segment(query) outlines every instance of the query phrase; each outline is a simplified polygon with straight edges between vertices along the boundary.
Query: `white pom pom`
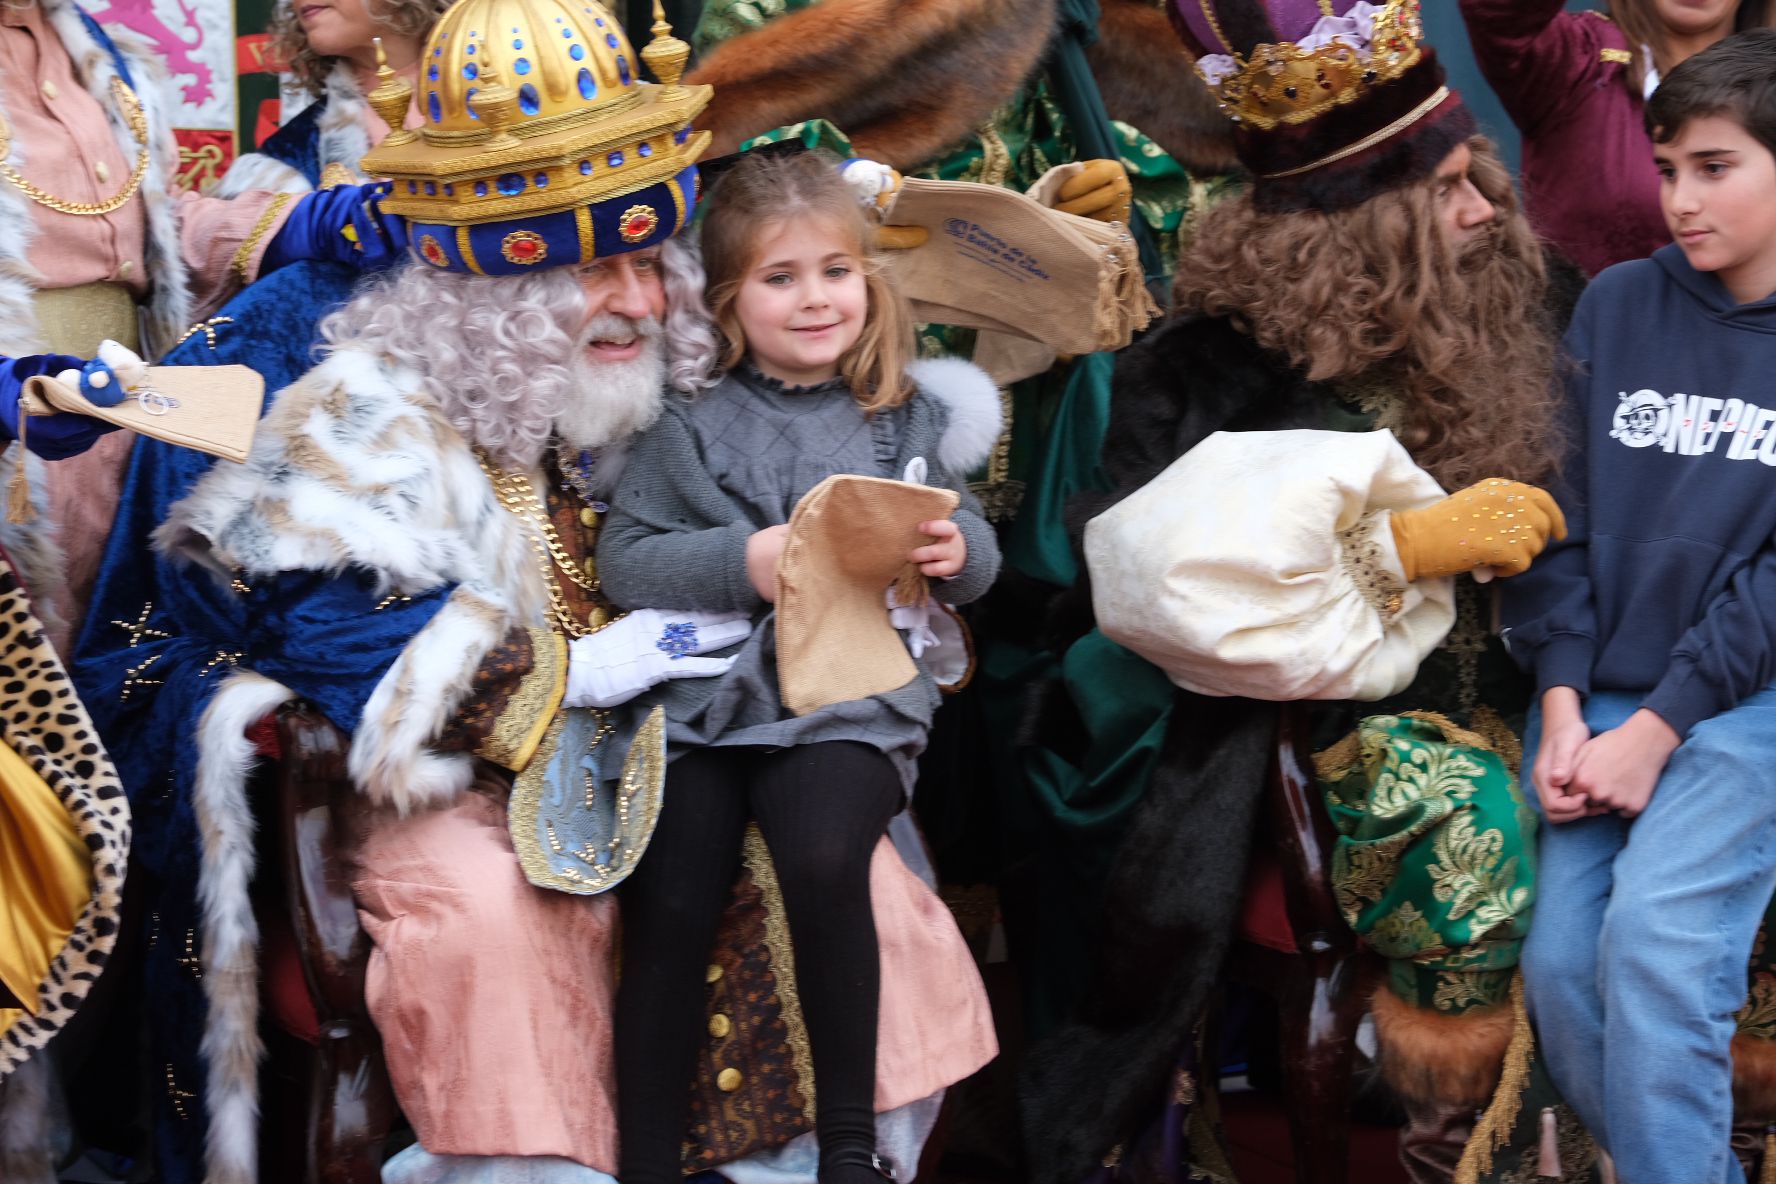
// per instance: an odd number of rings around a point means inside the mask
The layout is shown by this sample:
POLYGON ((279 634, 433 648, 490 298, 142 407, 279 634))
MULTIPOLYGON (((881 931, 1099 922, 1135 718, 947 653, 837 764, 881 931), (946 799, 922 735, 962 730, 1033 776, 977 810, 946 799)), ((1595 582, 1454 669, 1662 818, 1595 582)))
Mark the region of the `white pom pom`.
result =
MULTIPOLYGON (((100 343, 97 352, 98 359, 106 364, 114 372, 125 389, 132 389, 146 380, 148 367, 141 357, 123 345, 113 340, 107 339, 100 343)), ((95 382, 95 387, 102 385, 95 382)))

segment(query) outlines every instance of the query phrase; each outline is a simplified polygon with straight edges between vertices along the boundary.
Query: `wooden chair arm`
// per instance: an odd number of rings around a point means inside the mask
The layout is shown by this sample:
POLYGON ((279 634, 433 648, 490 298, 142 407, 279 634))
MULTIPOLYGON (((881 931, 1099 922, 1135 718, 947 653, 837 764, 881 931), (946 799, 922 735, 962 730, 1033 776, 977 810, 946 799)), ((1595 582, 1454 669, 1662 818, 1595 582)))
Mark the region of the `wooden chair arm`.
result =
POLYGON ((1277 736, 1266 787, 1268 820, 1282 861, 1285 912, 1301 953, 1350 949, 1356 940, 1343 917, 1332 888, 1330 860, 1338 836, 1325 807, 1311 760, 1311 704, 1285 703, 1279 710, 1277 736))

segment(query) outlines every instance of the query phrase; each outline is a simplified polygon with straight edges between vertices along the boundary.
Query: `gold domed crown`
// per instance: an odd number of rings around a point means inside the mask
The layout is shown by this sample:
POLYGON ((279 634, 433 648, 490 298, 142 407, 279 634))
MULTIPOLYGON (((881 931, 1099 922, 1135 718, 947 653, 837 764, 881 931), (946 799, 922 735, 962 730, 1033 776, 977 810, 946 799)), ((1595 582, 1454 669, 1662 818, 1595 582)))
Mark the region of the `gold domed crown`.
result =
POLYGON ((425 49, 416 86, 397 77, 384 65, 370 101, 391 127, 400 128, 416 92, 423 126, 393 133, 362 160, 366 173, 394 182, 383 208, 417 222, 445 226, 471 226, 580 208, 665 182, 691 166, 709 142, 709 132, 693 132, 691 122, 711 100, 711 87, 680 85, 689 46, 673 36, 656 0, 652 42, 638 58, 618 20, 597 0, 459 0, 442 15, 425 49), (662 84, 640 80, 643 59, 662 84))

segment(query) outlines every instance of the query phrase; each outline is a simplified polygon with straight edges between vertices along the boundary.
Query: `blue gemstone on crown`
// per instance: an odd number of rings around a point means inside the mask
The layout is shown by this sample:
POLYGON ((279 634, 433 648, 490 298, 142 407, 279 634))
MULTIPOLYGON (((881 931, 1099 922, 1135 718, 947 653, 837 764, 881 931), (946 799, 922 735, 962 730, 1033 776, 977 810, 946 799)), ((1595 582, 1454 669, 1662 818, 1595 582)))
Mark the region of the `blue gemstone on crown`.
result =
POLYGON ((527 82, 519 90, 519 105, 522 112, 528 116, 534 116, 540 112, 540 98, 535 86, 527 82))
POLYGON ((475 87, 469 87, 465 93, 465 108, 471 119, 479 119, 480 117, 472 101, 479 88, 475 87))
POLYGON ((521 57, 514 60, 513 64, 513 68, 516 73, 520 75, 527 75, 531 72, 532 66, 528 58, 521 57))
POLYGON ((606 32, 605 39, 607 43, 611 48, 617 48, 619 43, 617 38, 614 33, 606 32))
POLYGON ((466 79, 473 80, 478 77, 478 67, 476 63, 470 62, 463 67, 463 75, 466 79))
POLYGON ((524 47, 524 42, 519 38, 514 38, 512 45, 514 50, 522 50, 524 47))
POLYGON ((433 122, 441 122, 441 107, 439 98, 437 92, 428 92, 428 109, 430 117, 433 122))
POLYGON ((583 60, 585 55, 585 50, 582 45, 575 43, 569 47, 569 54, 572 59, 576 61, 583 60))
POLYGON ((597 92, 596 83, 589 69, 582 67, 578 72, 577 79, 579 91, 583 98, 589 100, 593 99, 597 92))
POLYGON ((477 197, 485 197, 488 192, 488 184, 484 181, 477 181, 475 184, 475 193, 477 197))
POLYGON ((624 56, 619 55, 616 60, 619 76, 622 85, 626 86, 630 85, 632 78, 629 64, 624 56))
POLYGON ((688 125, 679 129, 674 135, 674 140, 675 144, 682 145, 688 140, 691 128, 688 125))
POLYGON ((582 176, 589 176, 593 171, 593 163, 589 160, 583 160, 579 162, 579 170, 582 176))
POLYGON ((522 192, 526 186, 525 178, 521 174, 513 173, 500 175, 496 182, 500 193, 506 196, 514 196, 522 192))
POLYGON ((546 188, 549 182, 549 175, 545 172, 538 172, 533 179, 533 183, 538 189, 546 188))
POLYGON ((474 43, 472 43, 467 46, 465 53, 472 56, 477 53, 478 46, 474 43))
POLYGON ((427 181, 424 185, 424 189, 427 196, 437 196, 437 187, 435 182, 427 181))
POLYGON ((613 168, 621 167, 624 162, 624 154, 620 151, 612 151, 607 158, 608 165, 613 168))
POLYGON ((652 157, 653 149, 650 143, 644 142, 638 146, 638 153, 641 157, 646 158, 652 157))

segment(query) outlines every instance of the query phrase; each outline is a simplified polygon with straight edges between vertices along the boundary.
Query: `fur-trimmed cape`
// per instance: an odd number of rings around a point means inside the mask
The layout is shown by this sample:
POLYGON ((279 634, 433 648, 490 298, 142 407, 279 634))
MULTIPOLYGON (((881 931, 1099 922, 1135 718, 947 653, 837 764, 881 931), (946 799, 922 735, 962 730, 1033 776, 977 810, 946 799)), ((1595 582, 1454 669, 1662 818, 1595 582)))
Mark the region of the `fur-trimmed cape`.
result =
POLYGON ((845 130, 858 154, 906 171, 936 156, 981 126, 1034 69, 1055 27, 1055 0, 826 0, 727 40, 708 53, 685 81, 715 86, 714 98, 698 124, 714 133, 711 154, 732 153, 747 139, 779 126, 820 115, 845 130))

